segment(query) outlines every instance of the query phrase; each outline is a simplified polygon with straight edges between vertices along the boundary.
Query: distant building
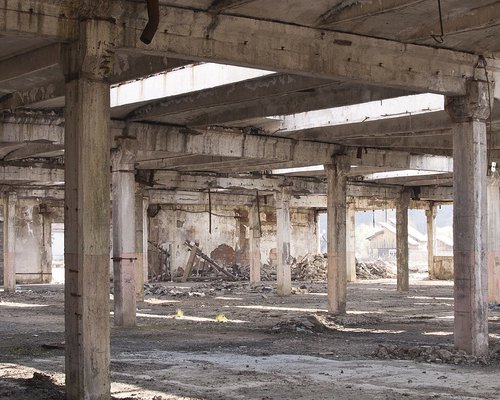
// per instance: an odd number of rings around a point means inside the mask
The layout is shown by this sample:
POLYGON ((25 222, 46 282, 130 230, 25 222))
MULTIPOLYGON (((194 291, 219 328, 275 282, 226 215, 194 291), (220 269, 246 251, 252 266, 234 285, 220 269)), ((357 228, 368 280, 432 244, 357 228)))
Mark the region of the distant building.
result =
MULTIPOLYGON (((395 260, 397 247, 396 242, 396 223, 394 219, 390 219, 386 222, 379 222, 378 224, 381 228, 365 239, 370 241, 370 256, 375 259, 379 258, 389 260, 395 260)), ((427 265, 427 237, 415 229, 409 226, 408 231, 409 259, 410 266, 422 267, 427 265)))
MULTIPOLYGON (((370 243, 369 249, 370 257, 374 259, 384 259, 394 261, 396 260, 396 220, 390 219, 386 222, 378 222, 380 228, 371 235, 366 238, 370 243)), ((427 257, 427 236, 421 233, 417 230, 409 226, 408 231, 409 259, 410 266, 415 267, 427 267, 428 258, 427 257)), ((453 239, 443 236, 437 236, 436 238, 434 255, 445 256, 453 256, 453 239)))

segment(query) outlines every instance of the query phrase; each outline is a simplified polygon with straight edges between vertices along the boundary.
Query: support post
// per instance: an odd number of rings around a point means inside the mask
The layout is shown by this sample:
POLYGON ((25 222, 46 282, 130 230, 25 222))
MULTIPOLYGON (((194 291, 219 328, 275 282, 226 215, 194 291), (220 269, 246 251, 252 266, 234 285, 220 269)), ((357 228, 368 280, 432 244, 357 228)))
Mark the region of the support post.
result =
MULTIPOLYGON (((110 399, 110 376, 109 372, 110 352, 109 299, 110 191, 109 135, 110 105, 108 76, 113 58, 113 24, 103 18, 83 19, 79 22, 80 33, 78 42, 68 46, 63 57, 66 81, 65 130, 65 333, 66 398, 70 400, 93 399, 110 399)), ((103 1, 102 8, 108 3, 103 1)))
POLYGON ((356 242, 355 235, 355 209, 354 204, 350 203, 347 207, 346 234, 346 254, 347 282, 356 282, 356 267, 355 246, 356 242))
POLYGON ((4 267, 3 271, 4 277, 4 288, 5 292, 15 292, 16 286, 15 245, 15 222, 17 207, 17 192, 9 192, 5 194, 4 201, 4 222, 3 226, 4 244, 3 243, 4 251, 4 267))
POLYGON ((135 243, 136 239, 135 216, 135 185, 134 166, 137 150, 135 138, 123 136, 115 139, 118 147, 112 150, 112 165, 113 233, 114 319, 116 326, 134 326, 136 322, 136 254, 135 243))
POLYGON ((487 218, 488 224, 487 262, 488 268, 488 303, 500 303, 500 176, 497 171, 494 176, 488 177, 487 188, 487 200, 488 214, 487 218))
POLYGON ((261 228, 259 222, 258 208, 256 204, 255 204, 250 207, 249 214, 250 235, 249 240, 249 247, 250 269, 250 285, 254 287, 261 282, 261 257, 260 246, 261 228))
POLYGON ((396 244, 397 248, 396 252, 397 264, 397 290, 400 292, 407 292, 409 289, 409 258, 408 235, 408 208, 410 200, 410 193, 408 189, 404 189, 396 206, 396 244))
POLYGON ((143 280, 145 284, 149 281, 149 246, 148 242, 149 238, 149 220, 147 212, 149 205, 149 197, 143 197, 142 201, 143 223, 143 246, 142 244, 143 252, 143 273, 144 277, 143 280))
POLYGON ((136 282, 136 300, 140 302, 144 301, 144 247, 144 224, 143 217, 144 219, 143 204, 143 191, 141 187, 137 186, 136 188, 135 203, 135 244, 136 258, 135 262, 136 282))
POLYGON ((45 283, 50 283, 52 280, 52 218, 48 215, 42 212, 42 249, 41 260, 42 282, 45 283))
POLYGON ((346 268, 347 256, 346 231, 346 198, 347 174, 350 168, 346 158, 339 156, 334 156, 332 164, 325 165, 325 169, 327 180, 327 255, 328 263, 327 276, 328 298, 328 311, 334 314, 344 314, 346 310, 347 278, 346 277, 347 272, 346 268))
POLYGON ((453 226, 454 242, 454 337, 456 347, 472 354, 482 356, 488 353, 487 285, 487 241, 486 234, 488 229, 487 214, 486 178, 487 168, 486 123, 491 105, 488 93, 493 91, 486 81, 475 80, 467 83, 467 95, 446 99, 446 108, 453 122, 454 192, 453 226))
POLYGON ((434 279, 435 277, 434 266, 435 244, 435 235, 436 229, 435 225, 436 215, 436 209, 433 203, 431 201, 428 206, 430 207, 425 210, 427 226, 427 241, 428 263, 428 270, 429 278, 434 279))
POLYGON ((281 296, 286 296, 291 294, 291 264, 290 243, 291 239, 290 216, 290 188, 284 186, 281 191, 275 195, 276 199, 277 231, 277 293, 281 296))

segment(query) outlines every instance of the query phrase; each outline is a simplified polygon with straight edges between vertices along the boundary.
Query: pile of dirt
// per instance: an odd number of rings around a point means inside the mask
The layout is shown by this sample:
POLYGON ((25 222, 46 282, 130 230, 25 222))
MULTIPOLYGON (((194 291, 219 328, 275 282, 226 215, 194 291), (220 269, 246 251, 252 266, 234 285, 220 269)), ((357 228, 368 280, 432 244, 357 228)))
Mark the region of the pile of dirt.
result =
POLYGON ((271 333, 296 333, 294 332, 303 333, 310 333, 308 334, 324 332, 327 328, 323 324, 315 315, 308 315, 306 316, 298 316, 285 321, 282 321, 278 323, 271 328, 271 333))
POLYGON ((46 400, 62 400, 66 399, 64 387, 57 384, 51 376, 43 374, 35 371, 32 378, 22 380, 22 384, 30 394, 29 398, 36 398, 46 400))
POLYGON ((368 280, 371 279, 392 278, 396 278, 395 269, 395 265, 389 262, 381 260, 367 262, 369 261, 361 262, 356 261, 356 277, 359 279, 364 279, 368 280))
POLYGON ((381 359, 415 360, 423 362, 452 364, 457 365, 461 364, 468 365, 486 365, 494 360, 498 360, 499 353, 492 351, 489 357, 480 357, 469 355, 465 351, 456 349, 451 346, 415 346, 380 345, 371 356, 381 359))

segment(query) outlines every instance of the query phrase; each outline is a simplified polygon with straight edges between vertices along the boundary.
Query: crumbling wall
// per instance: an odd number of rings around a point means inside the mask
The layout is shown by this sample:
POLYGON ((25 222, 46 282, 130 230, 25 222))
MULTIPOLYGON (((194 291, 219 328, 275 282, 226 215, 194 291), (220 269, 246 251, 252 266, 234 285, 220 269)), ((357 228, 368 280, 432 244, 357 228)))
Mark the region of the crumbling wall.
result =
MULTIPOLYGON (((313 209, 290 209, 291 235, 291 256, 297 258, 310 254, 315 254, 319 252, 318 245, 317 212, 313 209)), ((260 244, 261 246, 261 260, 263 263, 276 265, 276 214, 274 210, 270 208, 261 213, 262 235, 260 244)))
POLYGON ((239 210, 234 207, 212 207, 212 229, 209 233, 209 214, 206 206, 174 206, 162 205, 157 215, 149 220, 149 239, 153 245, 148 246, 149 254, 149 264, 150 270, 157 272, 160 268, 159 252, 154 245, 158 246, 168 251, 170 258, 170 269, 175 272, 179 267, 184 268, 190 255, 184 243, 186 241, 198 242, 202 250, 208 255, 221 244, 226 244, 234 249, 238 249, 240 240, 239 234, 240 228, 240 219, 239 210))
POLYGON ((45 212, 44 208, 40 209, 39 201, 35 199, 19 199, 15 217, 15 257, 16 283, 49 283, 51 279, 51 238, 50 227, 52 218, 50 214, 45 212))
MULTIPOLYGON (((188 260, 189 254, 185 245, 185 241, 198 241, 203 252, 209 255, 223 244, 232 248, 235 252, 234 258, 236 263, 243 265, 248 265, 249 261, 248 253, 250 232, 249 228, 248 211, 247 207, 222 206, 212 207, 212 232, 209 234, 209 215, 207 206, 186 206, 162 205, 155 216, 149 218, 149 239, 148 254, 150 275, 156 276, 160 273, 162 260, 160 248, 169 252, 170 270, 176 274, 179 268, 184 268, 188 260)), ((311 209, 291 209, 291 229, 292 233, 291 248, 292 256, 297 257, 317 253, 317 235, 316 212, 311 209)), ((263 206, 260 215, 262 233, 261 242, 261 263, 271 263, 276 266, 276 214, 274 208, 263 206)))
POLYGON ((453 263, 453 256, 433 256, 433 274, 432 278, 442 280, 453 280, 453 270, 454 272, 453 263))

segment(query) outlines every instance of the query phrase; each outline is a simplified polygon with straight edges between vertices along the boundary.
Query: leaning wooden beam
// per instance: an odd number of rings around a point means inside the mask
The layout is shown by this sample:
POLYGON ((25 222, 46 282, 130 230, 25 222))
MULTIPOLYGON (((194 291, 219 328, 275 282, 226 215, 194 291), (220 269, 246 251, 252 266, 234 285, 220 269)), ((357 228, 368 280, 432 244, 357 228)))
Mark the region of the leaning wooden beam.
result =
MULTIPOLYGON (((219 265, 213 260, 201 251, 201 249, 195 245, 190 243, 186 240, 185 244, 188 248, 198 256, 207 262, 218 272, 224 275, 228 278, 233 281, 236 281, 238 278, 232 274, 227 271, 223 267, 219 265)), ((188 277, 190 272, 189 270, 188 277)), ((192 269, 192 264, 191 267, 192 269)))

